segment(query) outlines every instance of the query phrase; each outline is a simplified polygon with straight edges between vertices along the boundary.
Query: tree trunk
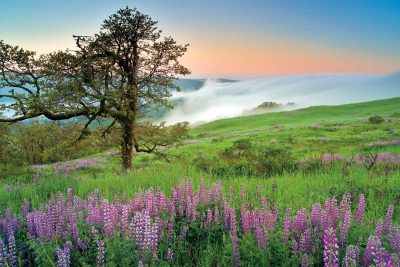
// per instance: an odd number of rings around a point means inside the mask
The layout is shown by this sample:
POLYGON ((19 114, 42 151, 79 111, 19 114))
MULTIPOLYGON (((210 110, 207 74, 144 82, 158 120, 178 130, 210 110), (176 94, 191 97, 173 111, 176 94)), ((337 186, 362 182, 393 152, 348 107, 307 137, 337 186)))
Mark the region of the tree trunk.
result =
POLYGON ((133 122, 129 120, 127 120, 123 125, 123 132, 121 148, 122 161, 122 165, 123 171, 129 172, 132 168, 132 163, 133 143, 134 131, 133 122))

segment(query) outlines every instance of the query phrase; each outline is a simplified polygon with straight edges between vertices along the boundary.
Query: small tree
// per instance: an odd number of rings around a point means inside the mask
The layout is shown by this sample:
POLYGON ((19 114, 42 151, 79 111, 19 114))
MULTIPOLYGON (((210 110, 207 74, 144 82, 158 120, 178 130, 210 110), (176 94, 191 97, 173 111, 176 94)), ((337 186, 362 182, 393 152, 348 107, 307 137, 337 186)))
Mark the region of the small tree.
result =
POLYGON ((36 117, 43 116, 51 120, 63 120, 83 116, 88 119, 80 138, 84 137, 89 131, 90 124, 98 118, 107 118, 110 123, 106 132, 116 125, 120 126, 122 134, 121 149, 123 169, 129 171, 132 167, 132 153, 134 148, 139 152, 153 152, 152 147, 141 147, 136 131, 140 126, 139 122, 151 109, 171 108, 167 101, 172 89, 180 90, 173 82, 180 75, 185 75, 191 72, 178 62, 187 50, 187 45, 179 45, 171 37, 161 38, 161 31, 157 29, 157 23, 148 16, 128 7, 118 11, 103 22, 100 32, 92 36, 74 36, 76 43, 76 51, 61 51, 38 57, 32 52, 0 42, 0 91, 0 98, 12 99, 9 103, 0 105, 0 110, 13 110, 13 117, 0 117, 0 122, 16 122, 36 117))

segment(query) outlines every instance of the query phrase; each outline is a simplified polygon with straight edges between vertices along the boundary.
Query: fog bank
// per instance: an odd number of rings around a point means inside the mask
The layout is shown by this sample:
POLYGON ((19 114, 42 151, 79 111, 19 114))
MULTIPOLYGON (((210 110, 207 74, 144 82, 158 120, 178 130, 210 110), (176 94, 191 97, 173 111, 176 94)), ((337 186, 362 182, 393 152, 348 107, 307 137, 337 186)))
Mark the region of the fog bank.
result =
POLYGON ((400 96, 400 73, 393 74, 322 74, 279 76, 244 80, 233 82, 220 82, 213 80, 209 80, 197 91, 174 93, 173 100, 177 102, 176 107, 165 115, 162 120, 170 124, 182 121, 188 121, 192 123, 208 122, 216 119, 233 117, 242 115, 244 111, 252 109, 266 101, 271 101, 284 104, 290 102, 294 102, 295 106, 285 106, 284 109, 295 109, 318 105, 334 105, 375 100, 400 96))

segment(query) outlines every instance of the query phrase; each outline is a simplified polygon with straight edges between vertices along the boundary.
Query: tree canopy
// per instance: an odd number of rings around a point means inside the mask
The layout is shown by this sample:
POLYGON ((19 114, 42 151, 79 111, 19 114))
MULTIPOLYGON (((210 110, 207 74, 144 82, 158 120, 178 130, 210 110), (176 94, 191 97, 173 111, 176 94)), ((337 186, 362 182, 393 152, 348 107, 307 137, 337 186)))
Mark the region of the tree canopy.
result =
POLYGON ((13 115, 0 117, 0 122, 16 122, 42 116, 52 120, 62 120, 78 117, 86 117, 86 122, 81 138, 88 134, 90 124, 98 119, 109 118, 110 124, 106 131, 117 125, 121 128, 121 151, 124 170, 131 170, 132 153, 134 148, 138 152, 154 152, 152 147, 141 146, 137 135, 139 127, 144 127, 140 122, 152 109, 170 108, 168 101, 172 90, 180 90, 173 82, 182 75, 186 75, 191 72, 178 61, 187 50, 188 45, 177 44, 172 37, 162 37, 161 31, 157 29, 157 22, 136 10, 127 7, 118 11, 104 21, 99 32, 93 36, 75 36, 76 46, 75 50, 59 51, 39 56, 32 52, 0 41, 0 99, 9 100, 0 104, 0 111, 9 111, 13 115))

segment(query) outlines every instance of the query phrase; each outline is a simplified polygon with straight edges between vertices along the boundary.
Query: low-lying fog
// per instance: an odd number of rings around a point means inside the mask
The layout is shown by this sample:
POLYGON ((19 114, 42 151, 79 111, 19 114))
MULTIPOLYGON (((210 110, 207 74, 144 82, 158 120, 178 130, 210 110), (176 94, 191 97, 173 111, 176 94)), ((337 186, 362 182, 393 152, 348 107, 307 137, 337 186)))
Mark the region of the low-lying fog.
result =
POLYGON ((199 90, 195 91, 174 93, 173 99, 178 103, 175 108, 167 113, 162 120, 170 124, 182 121, 188 121, 192 123, 206 122, 218 119, 239 116, 267 101, 283 104, 294 101, 295 105, 283 105, 281 109, 295 109, 318 105, 334 105, 374 100, 400 96, 400 73, 394 74, 323 74, 280 76, 244 80, 233 82, 218 82, 214 80, 207 80, 199 90))

